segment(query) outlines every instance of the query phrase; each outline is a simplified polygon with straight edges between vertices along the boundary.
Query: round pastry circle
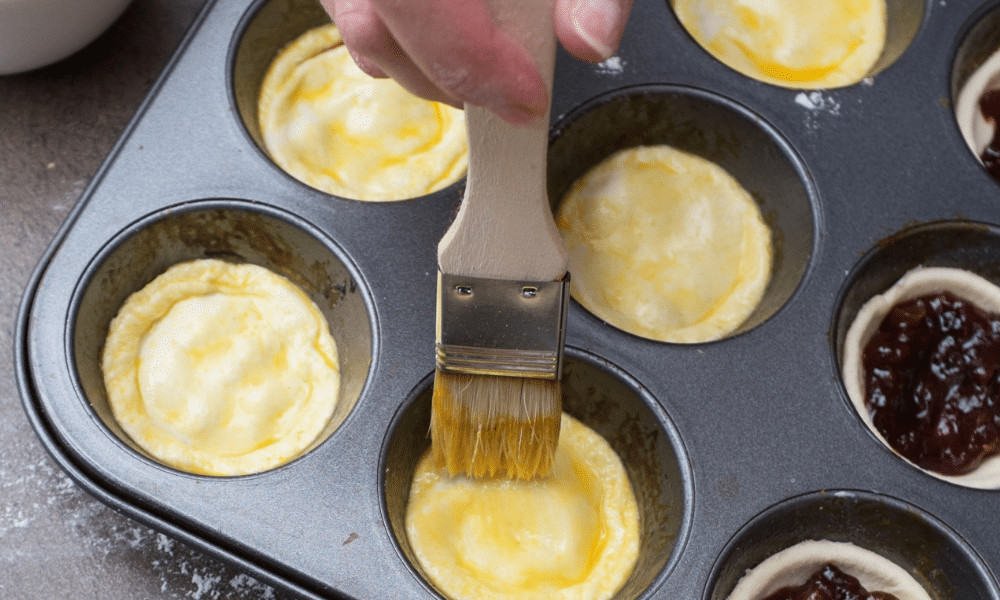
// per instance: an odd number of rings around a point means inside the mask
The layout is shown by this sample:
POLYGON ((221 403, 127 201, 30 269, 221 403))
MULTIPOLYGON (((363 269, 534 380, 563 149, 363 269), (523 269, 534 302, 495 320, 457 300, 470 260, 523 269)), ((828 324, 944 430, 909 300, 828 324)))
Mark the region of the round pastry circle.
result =
POLYGON ((870 72, 880 57, 885 43, 887 23, 885 0, 840 0, 833 2, 803 2, 799 0, 674 0, 673 5, 679 20, 700 45, 724 64, 749 77, 780 86, 803 89, 843 87, 858 82, 870 72))
POLYGON ((339 371, 337 350, 324 315, 298 287, 279 275, 259 266, 206 259, 177 264, 129 297, 111 323, 101 362, 108 399, 114 417, 131 439, 153 457, 169 466, 193 473, 226 476, 265 471, 293 459, 309 448, 328 424, 339 397, 339 371))
POLYGON ((973 73, 962 87, 955 105, 955 113, 957 122, 967 144, 978 160, 994 136, 996 124, 985 119, 979 106, 980 99, 988 91, 1000 89, 1000 49, 992 55, 973 73))
POLYGON ((281 51, 270 67, 262 83, 258 105, 259 125, 265 148, 273 160, 284 170, 304 183, 331 194, 357 200, 388 201, 422 196, 452 184, 463 176, 467 167, 467 147, 463 112, 450 106, 417 98, 390 79, 372 79, 354 64, 334 24, 307 31, 281 51))
POLYGON ((903 568, 879 554, 850 543, 821 540, 808 540, 796 544, 773 555, 759 564, 741 578, 727 600, 757 600, 782 588, 802 585, 814 573, 828 563, 832 563, 844 572, 858 579, 862 586, 870 592, 878 591, 891 594, 902 600, 932 600, 926 590, 903 568))
MULTIPOLYGON (((1000 313, 1000 288, 984 278, 962 269, 939 267, 928 267, 911 270, 885 292, 872 298, 862 306, 850 327, 844 341, 842 368, 842 377, 849 399, 866 425, 887 448, 892 448, 873 424, 865 404, 864 372, 862 361, 864 349, 872 335, 879 327, 886 316, 895 305, 918 297, 943 291, 948 291, 971 302, 987 312, 1000 313)), ((900 455, 892 451, 915 467, 937 478, 967 487, 982 489, 1000 489, 1000 455, 994 455, 985 459, 974 471, 961 475, 946 475, 921 468, 900 455)))
POLYGON ((420 460, 413 479, 406 515, 406 530, 409 543, 425 575, 444 594, 453 599, 483 599, 506 598, 543 599, 610 598, 625 584, 637 561, 639 549, 639 512, 625 468, 609 444, 597 433, 563 413, 560 438, 551 477, 533 481, 451 479, 433 463, 429 452, 420 460))
POLYGON ((559 205, 556 221, 568 249, 572 296, 589 311, 615 327, 646 338, 665 342, 696 343, 720 339, 739 327, 759 304, 769 281, 772 262, 771 233, 751 195, 721 167, 701 157, 665 145, 628 148, 615 153, 590 170, 574 183, 559 205))

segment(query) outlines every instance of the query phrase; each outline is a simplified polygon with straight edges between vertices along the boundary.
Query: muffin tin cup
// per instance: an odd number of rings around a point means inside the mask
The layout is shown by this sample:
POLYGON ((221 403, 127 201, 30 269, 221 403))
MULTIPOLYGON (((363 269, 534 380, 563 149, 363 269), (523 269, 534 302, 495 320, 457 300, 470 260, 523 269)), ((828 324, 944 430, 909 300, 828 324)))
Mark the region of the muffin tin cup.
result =
MULTIPOLYGON (((231 562, 291 593, 305 597, 433 597, 435 593, 408 558, 398 524, 408 484, 405 473, 425 446, 426 390, 434 363, 436 245, 458 207, 461 184, 412 202, 370 203, 349 201, 308 188, 276 168, 254 143, 253 119, 243 122, 269 53, 323 16, 314 4, 282 0, 207 3, 176 55, 42 260, 24 295, 17 326, 17 374, 26 412, 47 450, 79 484, 116 509, 231 562), (349 368, 337 430, 303 456, 277 469, 244 477, 203 477, 168 469, 132 448, 107 417, 97 365, 105 325, 125 297, 175 261, 209 255, 261 264, 290 276, 325 310, 349 368)), ((699 598, 720 579, 716 566, 732 537, 766 508, 819 489, 868 490, 887 502, 921 508, 985 561, 966 573, 993 600, 1000 600, 992 574, 1000 568, 1000 539, 993 533, 998 492, 965 489, 928 477, 883 449, 845 401, 837 363, 839 337, 865 296, 892 282, 906 261, 972 256, 981 273, 996 281, 1000 268, 993 240, 998 224, 997 187, 969 155, 948 105, 954 53, 972 22, 987 10, 971 0, 928 3, 910 48, 870 84, 811 94, 756 83, 722 66, 692 42, 664 0, 637 1, 616 60, 594 66, 559 56, 553 102, 550 193, 555 202, 576 175, 617 148, 649 142, 671 142, 721 163, 756 196, 777 240, 774 279, 759 310, 735 336, 708 344, 663 344, 623 333, 571 303, 567 324, 570 388, 566 406, 615 443, 646 506, 659 494, 668 517, 663 531, 646 532, 641 562, 622 597, 699 598), (943 220, 918 236, 878 241, 911 225, 943 220), (659 441, 632 441, 631 426, 659 441), (875 245, 879 257, 858 260, 875 245)), ((940 600, 963 599, 942 588, 940 600)))
POLYGON ((729 99, 698 88, 659 84, 621 88, 590 100, 574 109, 555 124, 549 155, 548 192, 555 211, 573 182, 610 155, 626 148, 664 144, 702 157, 722 167, 739 182, 753 197, 772 233, 773 256, 770 281, 758 306, 736 330, 724 337, 730 337, 752 329, 778 312, 795 292, 808 269, 816 239, 817 191, 801 160, 781 134, 750 110, 729 99))
MULTIPOLYGON (((568 347, 562 382, 563 410, 600 434, 622 459, 638 503, 640 528, 640 550, 636 567, 615 598, 628 599, 649 596, 669 574, 686 540, 692 508, 692 481, 687 456, 673 423, 651 396, 639 383, 615 366, 593 355, 568 347)), ((431 445, 428 437, 433 374, 420 383, 394 418, 384 444, 380 466, 380 481, 383 493, 382 511, 400 555, 427 590, 435 589, 423 574, 408 541, 405 529, 405 518, 412 477, 418 462, 431 445)))
MULTIPOLYGON (((872 77, 888 68, 904 54, 918 33, 924 22, 928 4, 934 0, 885 0, 886 8, 886 31, 885 44, 879 57, 869 71, 865 77, 872 77)), ((798 89, 795 85, 782 86, 769 82, 763 82, 772 85, 794 89, 798 89)), ((673 11, 674 0, 666 0, 673 11)), ((742 73, 739 75, 752 79, 756 79, 742 73)), ((716 59, 721 64, 726 65, 721 59, 716 59)), ((691 36, 692 43, 699 43, 691 36)), ((858 84, 854 83, 844 87, 858 84)), ((703 50, 710 54, 707 49, 703 50)))
MULTIPOLYGON (((262 157, 284 176, 301 185, 325 193, 296 178, 274 162, 267 152, 260 129, 258 109, 258 98, 261 87, 271 61, 284 47, 309 30, 330 23, 329 18, 317 0, 257 0, 245 14, 238 25, 230 48, 228 80, 230 98, 234 113, 248 138, 262 157)), ((464 186, 464 176, 458 181, 428 195, 452 194, 464 186)), ((416 198, 401 197, 390 201, 394 202, 412 200, 416 198)), ((348 197, 341 197, 346 200, 355 200, 348 197)))
POLYGON ((322 312, 337 343, 341 382, 338 402, 327 426, 302 454, 321 444, 343 423, 359 399, 370 370, 373 353, 372 315, 364 292, 359 292, 353 268, 348 265, 342 251, 319 233, 287 214, 260 205, 231 200, 207 200, 166 208, 124 229, 101 251, 82 278, 71 307, 71 357, 81 395, 105 427, 132 450, 150 458, 121 428, 111 413, 101 371, 101 356, 110 323, 127 298, 172 266, 190 260, 211 258, 236 263, 257 264, 285 277, 305 292, 322 312))
MULTIPOLYGON (((844 368, 845 346, 848 332, 860 309, 867 300, 886 291, 906 273, 918 267, 946 267, 962 269, 976 274, 1000 286, 1000 228, 990 224, 965 221, 942 221, 908 228, 882 241, 864 256, 848 277, 840 296, 839 307, 832 326, 834 355, 839 379, 844 368)), ((975 472, 959 477, 947 476, 922 469, 900 457, 912 466, 931 476, 959 485, 977 488, 996 488, 995 477, 977 483, 973 479, 975 472)), ((849 397, 846 386, 841 382, 847 403, 871 434, 887 449, 892 450, 881 436, 876 433, 869 419, 849 397)), ((995 463, 998 458, 988 458, 989 463, 995 463)))
POLYGON ((730 540, 713 569, 703 600, 725 600, 746 572, 774 554, 803 541, 816 540, 847 542, 879 554, 900 566, 923 586, 933 599, 950 598, 972 600, 996 598, 998 589, 981 557, 959 536, 942 522, 919 508, 889 496, 854 490, 825 490, 789 499, 771 507, 751 520, 730 540))
POLYGON ((958 96, 963 86, 975 71, 986 59, 1000 48, 1000 3, 994 2, 986 2, 969 18, 954 56, 950 81, 950 89, 953 102, 958 96))
POLYGON ((1000 3, 987 3, 970 19, 954 57, 950 81, 951 101, 955 111, 956 124, 968 145, 970 159, 981 164, 977 142, 978 132, 974 122, 979 113, 978 98, 971 98, 972 105, 960 103, 961 93, 967 82, 974 87, 985 86, 984 91, 997 88, 995 83, 1000 75, 995 66, 997 60, 992 61, 992 66, 986 66, 987 61, 1000 49, 1000 3), (984 67, 984 73, 990 76, 986 79, 982 79, 980 74, 978 83, 969 82, 980 67, 984 67))

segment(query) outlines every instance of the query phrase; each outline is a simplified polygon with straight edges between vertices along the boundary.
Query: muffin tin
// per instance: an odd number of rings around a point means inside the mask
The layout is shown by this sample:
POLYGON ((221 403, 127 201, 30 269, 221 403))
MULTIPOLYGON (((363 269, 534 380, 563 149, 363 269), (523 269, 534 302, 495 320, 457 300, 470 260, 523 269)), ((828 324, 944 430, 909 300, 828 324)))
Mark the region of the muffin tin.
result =
MULTIPOLYGON (((254 94, 268 62, 278 48, 325 17, 313 0, 220 1, 207 3, 163 75, 49 249, 27 288, 19 316, 16 353, 18 380, 27 414, 50 453, 79 484, 112 507, 303 597, 416 598, 436 595, 414 563, 402 526, 409 479, 426 439, 433 357, 436 245, 461 198, 461 183, 421 199, 373 204, 327 196, 298 182, 273 165, 257 145, 254 94), (150 459, 125 437, 109 415, 98 364, 106 326, 124 299, 174 262, 197 257, 218 257, 261 264, 293 279, 327 315, 341 351, 344 375, 340 407, 322 439, 302 457, 263 474, 226 478, 183 474, 150 459)), ((799 92, 752 81, 723 66, 692 42, 664 0, 638 0, 617 60, 596 66, 558 57, 550 155, 550 194, 555 202, 575 177, 617 148, 663 141, 707 157, 726 167, 758 200, 775 236, 774 277, 758 310, 733 337, 707 344, 675 345, 640 339, 606 325, 574 303, 569 308, 565 408, 609 439, 624 461, 640 503, 642 539, 639 565, 618 597, 723 600, 743 572, 771 553, 802 539, 825 537, 880 550, 916 575, 937 599, 999 599, 1000 539, 994 532, 999 491, 968 490, 931 478, 897 458, 870 434, 848 403, 838 375, 840 343, 859 305, 916 264, 962 266, 1000 283, 1000 191, 966 148, 949 107, 954 87, 985 47, 1000 42, 976 24, 996 21, 1000 2, 890 0, 888 50, 872 81, 833 91, 799 92)))

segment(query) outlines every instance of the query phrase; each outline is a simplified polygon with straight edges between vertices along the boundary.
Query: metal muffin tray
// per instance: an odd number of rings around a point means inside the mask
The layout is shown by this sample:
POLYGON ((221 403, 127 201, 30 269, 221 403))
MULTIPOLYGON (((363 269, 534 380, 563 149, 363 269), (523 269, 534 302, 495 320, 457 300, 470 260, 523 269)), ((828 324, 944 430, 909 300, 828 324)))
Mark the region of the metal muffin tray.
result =
MULTIPOLYGON (((402 525, 411 473, 427 439, 434 331, 435 249, 461 198, 461 183, 418 200, 370 204, 326 195, 287 177, 259 148, 255 118, 256 92, 264 70, 278 48, 326 17, 312 0, 209 1, 150 95, 50 247, 27 288, 17 324, 17 373, 26 412, 48 450, 79 485, 118 510, 304 597, 416 598, 436 595, 414 562, 402 525), (293 279, 326 313, 341 352, 343 383, 340 406, 324 437, 302 458, 262 474, 228 478, 195 476, 161 466, 128 441, 109 413, 98 360, 109 321, 125 298, 175 262, 196 257, 218 257, 261 264, 293 279)), ((801 92, 759 83, 726 68, 689 38, 665 0, 638 0, 617 60, 594 66, 558 57, 550 159, 550 195, 556 202, 576 176, 617 148, 662 141, 705 156, 727 168, 758 200, 776 239, 773 279, 758 310, 735 336, 712 343, 675 346, 634 337, 600 321, 574 303, 567 322, 566 409, 608 438, 627 466, 641 508, 640 562, 619 597, 722 600, 745 570, 784 546, 812 537, 851 541, 883 553, 911 572, 940 600, 999 599, 1000 536, 996 535, 999 492, 965 489, 931 478, 895 456, 870 434, 845 398, 837 358, 846 329, 861 303, 917 264, 964 266, 1000 283, 1000 190, 966 148, 953 117, 950 100, 970 70, 1000 43, 1000 2, 889 0, 889 41, 873 80, 833 91, 801 92)))

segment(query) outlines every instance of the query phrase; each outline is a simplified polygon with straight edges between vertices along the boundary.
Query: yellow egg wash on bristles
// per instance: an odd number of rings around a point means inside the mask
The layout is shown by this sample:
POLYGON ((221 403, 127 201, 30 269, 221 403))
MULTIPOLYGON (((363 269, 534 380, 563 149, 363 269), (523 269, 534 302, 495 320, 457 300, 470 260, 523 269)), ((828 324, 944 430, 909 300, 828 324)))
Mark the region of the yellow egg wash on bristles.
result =
POLYGON ((474 478, 500 478, 528 480, 549 475, 560 433, 561 387, 560 381, 488 375, 465 375, 437 370, 435 376, 432 399, 431 426, 432 452, 436 464, 443 466, 451 476, 464 475, 474 478))
POLYGON ((153 458, 180 470, 207 475, 241 475, 270 469, 295 458, 312 445, 330 421, 338 400, 340 377, 337 348, 324 315, 303 291, 285 278, 259 266, 206 259, 177 264, 129 297, 111 323, 101 362, 110 408, 125 433, 153 458))
POLYGON ((722 62, 749 77, 777 85, 802 89, 833 88, 853 84, 867 76, 882 54, 887 29, 885 0, 829 0, 818 2, 795 0, 674 0, 673 5, 679 20, 700 45, 722 62))
POLYGON ((385 201, 415 198, 443 188, 462 178, 467 168, 468 154, 464 118, 460 109, 415 97, 391 79, 373 79, 358 68, 350 56, 336 27, 332 24, 309 30, 282 50, 270 66, 262 84, 258 103, 259 125, 266 151, 281 168, 302 182, 328 193, 357 200, 385 201))
POLYGON ((640 543, 638 506, 625 468, 613 449, 599 434, 564 413, 561 436, 550 477, 529 481, 501 480, 476 480, 463 477, 450 478, 429 453, 419 461, 412 483, 405 517, 407 538, 423 573, 442 594, 455 600, 520 599, 607 599, 613 597, 629 579, 638 559, 640 543))
POLYGON ((559 206, 556 221, 568 249, 572 279, 571 296, 590 312, 619 329, 653 340, 681 343, 696 343, 720 339, 738 328, 757 307, 769 282, 772 262, 771 233, 751 195, 721 167, 701 157, 666 146, 634 147, 617 152, 588 171, 571 186, 559 206))

